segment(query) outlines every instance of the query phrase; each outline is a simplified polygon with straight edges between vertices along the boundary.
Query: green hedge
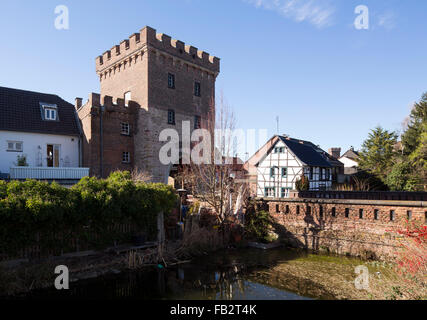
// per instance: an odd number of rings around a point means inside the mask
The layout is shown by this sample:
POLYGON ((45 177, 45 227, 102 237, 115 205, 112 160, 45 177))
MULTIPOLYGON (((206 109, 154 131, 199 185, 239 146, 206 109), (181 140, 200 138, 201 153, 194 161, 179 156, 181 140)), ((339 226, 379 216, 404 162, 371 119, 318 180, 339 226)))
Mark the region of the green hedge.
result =
POLYGON ((70 188, 66 188, 54 183, 50 184, 33 180, 28 180, 24 182, 14 181, 7 183, 0 180, 0 254, 14 255, 20 250, 36 244, 50 252, 64 252, 73 246, 76 239, 87 247, 110 245, 115 241, 119 241, 131 234, 124 234, 118 226, 122 225, 132 225, 134 230, 143 231, 151 238, 155 237, 157 226, 157 213, 162 211, 167 215, 176 204, 177 198, 172 187, 162 184, 135 183, 131 179, 130 172, 113 172, 107 179, 101 179, 85 177, 77 184, 70 188))

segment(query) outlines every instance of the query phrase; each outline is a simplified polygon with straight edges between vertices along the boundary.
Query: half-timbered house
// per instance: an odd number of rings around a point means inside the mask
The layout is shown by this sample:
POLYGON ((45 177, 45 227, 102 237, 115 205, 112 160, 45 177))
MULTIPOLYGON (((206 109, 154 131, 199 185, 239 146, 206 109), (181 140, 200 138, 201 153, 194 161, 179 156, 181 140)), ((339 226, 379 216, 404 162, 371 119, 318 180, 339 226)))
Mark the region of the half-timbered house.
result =
POLYGON ((247 162, 248 171, 252 174, 252 183, 256 179, 256 187, 252 189, 257 197, 285 198, 289 196, 289 191, 294 190, 296 181, 304 174, 309 180, 309 188, 314 191, 323 190, 330 190, 332 187, 332 171, 334 167, 329 158, 327 153, 319 147, 308 141, 301 140, 283 136, 275 136, 247 162), (252 163, 253 170, 250 169, 252 163))

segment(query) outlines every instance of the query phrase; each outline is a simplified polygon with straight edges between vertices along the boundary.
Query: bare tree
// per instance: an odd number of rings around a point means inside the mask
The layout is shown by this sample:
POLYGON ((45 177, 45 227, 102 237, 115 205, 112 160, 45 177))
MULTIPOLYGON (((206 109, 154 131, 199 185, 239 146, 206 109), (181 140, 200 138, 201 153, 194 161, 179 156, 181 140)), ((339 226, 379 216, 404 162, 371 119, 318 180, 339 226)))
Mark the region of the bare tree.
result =
POLYGON ((219 107, 211 113, 207 119, 203 121, 203 126, 209 133, 210 137, 204 137, 203 139, 210 138, 210 150, 205 149, 201 152, 209 152, 202 157, 206 160, 202 163, 196 163, 192 161, 189 165, 181 166, 181 173, 179 177, 188 191, 204 205, 211 208, 217 216, 220 223, 224 222, 227 218, 234 215, 243 207, 247 197, 248 190, 244 175, 238 175, 243 169, 242 164, 236 156, 236 146, 238 142, 235 133, 235 117, 230 107, 226 104, 223 96, 221 94, 219 107))

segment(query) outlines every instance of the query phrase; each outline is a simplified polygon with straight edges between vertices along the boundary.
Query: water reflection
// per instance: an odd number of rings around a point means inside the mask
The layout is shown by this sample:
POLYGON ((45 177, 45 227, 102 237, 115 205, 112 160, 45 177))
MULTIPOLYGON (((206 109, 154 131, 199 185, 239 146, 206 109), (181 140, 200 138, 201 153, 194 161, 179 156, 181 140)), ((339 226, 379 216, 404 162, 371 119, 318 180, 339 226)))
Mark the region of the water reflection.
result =
POLYGON ((70 284, 70 290, 62 291, 51 289, 35 291, 27 297, 35 299, 71 299, 75 298, 82 299, 129 299, 191 299, 222 300, 245 299, 263 300, 286 299, 307 299, 303 291, 298 290, 299 295, 269 282, 265 278, 270 266, 292 259, 305 253, 287 252, 283 250, 262 251, 255 249, 245 249, 220 252, 210 256, 194 260, 191 264, 185 264, 175 267, 164 269, 152 269, 139 272, 132 272, 76 282, 70 284), (264 269, 267 273, 257 276, 257 272, 264 269))

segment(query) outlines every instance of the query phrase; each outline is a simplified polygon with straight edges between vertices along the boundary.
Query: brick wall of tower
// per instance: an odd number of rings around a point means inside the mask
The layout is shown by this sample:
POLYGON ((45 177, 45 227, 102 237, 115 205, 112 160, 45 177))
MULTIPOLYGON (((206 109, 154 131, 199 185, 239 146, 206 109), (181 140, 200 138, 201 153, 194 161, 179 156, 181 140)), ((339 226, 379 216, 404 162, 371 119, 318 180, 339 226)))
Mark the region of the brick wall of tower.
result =
POLYGON ((159 160, 159 151, 165 142, 159 142, 159 135, 162 130, 168 128, 176 128, 181 138, 182 130, 182 121, 190 121, 190 129, 194 129, 194 116, 200 116, 202 120, 202 127, 208 117, 212 117, 214 113, 215 87, 215 81, 219 71, 219 59, 178 40, 174 40, 164 34, 157 34, 155 30, 149 27, 144 27, 140 32, 131 36, 96 59, 96 69, 101 83, 101 97, 108 95, 114 98, 124 98, 124 94, 130 90, 132 100, 139 104, 138 114, 136 118, 134 136, 133 160, 132 168, 142 169, 152 176, 154 181, 166 182, 170 166, 161 164, 159 160), (168 109, 175 110, 175 125, 168 124, 168 109), (168 88, 168 73, 175 75, 175 89, 168 88), (201 97, 194 96, 194 87, 196 80, 201 86, 201 97))
POLYGON ((138 116, 139 105, 131 100, 126 107, 123 99, 117 99, 115 102, 111 96, 105 96, 101 98, 99 94, 91 93, 87 102, 77 110, 81 123, 84 134, 84 138, 82 146, 82 158, 83 166, 90 168, 90 176, 107 177, 112 171, 119 170, 132 170, 134 163, 134 140, 136 124, 138 116), (130 128, 130 135, 121 134, 121 123, 128 123, 130 128), (123 163, 123 152, 129 152, 130 156, 130 163, 123 163), (102 132, 100 118, 102 115, 102 132), (102 170, 101 167, 101 151, 102 153, 102 170), (101 134, 102 136, 102 149, 101 146, 101 134))

